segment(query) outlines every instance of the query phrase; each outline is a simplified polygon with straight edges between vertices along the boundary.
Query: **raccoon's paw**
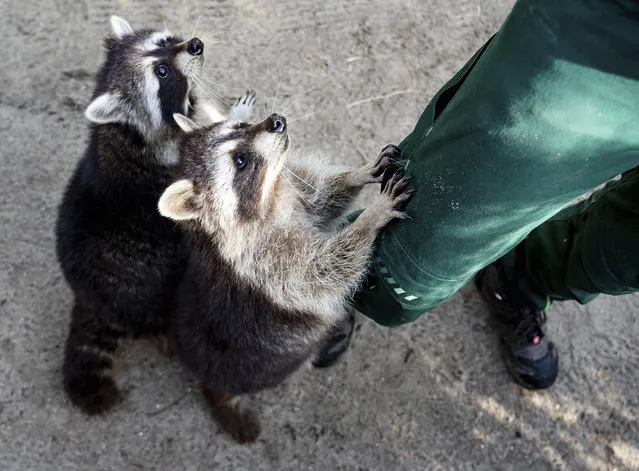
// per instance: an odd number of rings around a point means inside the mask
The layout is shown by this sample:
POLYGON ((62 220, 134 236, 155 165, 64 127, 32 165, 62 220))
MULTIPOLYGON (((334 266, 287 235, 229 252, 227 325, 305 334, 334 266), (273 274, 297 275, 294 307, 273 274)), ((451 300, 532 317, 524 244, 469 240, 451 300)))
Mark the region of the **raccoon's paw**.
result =
POLYGON ((408 183, 411 177, 405 177, 402 168, 393 173, 391 177, 386 182, 376 203, 371 207, 379 218, 382 226, 394 219, 413 219, 403 211, 406 205, 415 190, 408 190, 408 183))
POLYGON ((112 408, 121 398, 120 392, 113 378, 107 375, 91 374, 78 376, 65 377, 64 386, 68 396, 72 403, 90 415, 94 415, 101 414, 112 408))
POLYGON ((233 121, 239 121, 246 122, 250 121, 253 115, 255 100, 255 91, 251 90, 246 92, 246 94, 242 95, 231 108, 228 115, 228 120, 233 121))
POLYGON ((390 144, 383 148, 376 160, 368 164, 361 168, 362 173, 365 178, 365 183, 385 183, 384 177, 387 181, 399 167, 398 162, 401 156, 401 151, 397 146, 390 144))
POLYGON ((232 418, 222 425, 226 432, 230 434, 235 441, 240 444, 246 444, 255 442, 258 438, 261 432, 261 428, 259 420, 256 414, 252 411, 247 409, 243 410, 236 409, 236 412, 232 418))

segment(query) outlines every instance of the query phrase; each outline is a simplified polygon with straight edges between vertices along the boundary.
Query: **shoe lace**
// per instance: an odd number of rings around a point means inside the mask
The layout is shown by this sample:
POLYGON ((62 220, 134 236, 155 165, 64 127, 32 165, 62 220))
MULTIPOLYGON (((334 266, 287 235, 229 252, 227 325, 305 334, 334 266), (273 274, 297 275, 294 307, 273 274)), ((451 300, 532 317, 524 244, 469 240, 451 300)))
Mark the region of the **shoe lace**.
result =
POLYGON ((541 328, 546 322, 547 319, 545 311, 536 310, 531 308, 524 308, 520 311, 521 319, 514 329, 516 334, 525 338, 528 342, 537 345, 543 337, 543 332, 541 328))

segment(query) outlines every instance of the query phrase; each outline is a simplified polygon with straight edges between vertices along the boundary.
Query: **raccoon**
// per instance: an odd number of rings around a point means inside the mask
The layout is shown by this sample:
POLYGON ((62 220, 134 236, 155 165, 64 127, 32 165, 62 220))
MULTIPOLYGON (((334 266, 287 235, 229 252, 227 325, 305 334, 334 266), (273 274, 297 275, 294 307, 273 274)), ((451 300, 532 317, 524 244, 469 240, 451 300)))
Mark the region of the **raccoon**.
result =
MULTIPOLYGON (((183 133, 172 118, 174 112, 194 116, 199 102, 192 78, 202 68, 204 45, 197 37, 184 41, 168 31, 134 30, 124 19, 114 16, 110 19, 112 34, 105 40, 106 60, 98 74, 94 95, 84 115, 91 123, 89 143, 68 184, 59 207, 56 229, 57 256, 64 276, 74 293, 74 301, 64 355, 63 372, 64 388, 71 401, 89 414, 105 412, 119 399, 119 391, 111 372, 114 351, 122 337, 159 336, 167 333, 172 298, 184 271, 186 260, 181 233, 173 222, 161 217, 157 210, 158 198, 173 179, 178 157, 178 137, 183 133)), ((246 115, 254 100, 252 92, 246 96, 232 112, 233 117, 246 115)))
POLYGON ((371 163, 361 168, 345 170, 330 167, 313 160, 288 162, 290 144, 285 117, 274 114, 256 124, 229 121, 201 129, 184 117, 175 117, 187 133, 180 146, 181 158, 178 180, 166 189, 158 203, 161 214, 180 223, 185 230, 189 255, 187 269, 177 294, 173 319, 178 353, 185 364, 201 381, 204 395, 221 427, 240 443, 252 442, 258 438, 260 426, 254 413, 239 405, 236 396, 276 386, 301 366, 318 348, 336 323, 345 319, 350 313, 350 300, 366 272, 377 234, 394 218, 408 219, 403 207, 413 192, 407 189, 408 180, 399 170, 390 178, 375 202, 350 225, 345 226, 341 217, 364 185, 382 181, 384 173, 395 166, 399 151, 395 146, 389 146, 371 163))

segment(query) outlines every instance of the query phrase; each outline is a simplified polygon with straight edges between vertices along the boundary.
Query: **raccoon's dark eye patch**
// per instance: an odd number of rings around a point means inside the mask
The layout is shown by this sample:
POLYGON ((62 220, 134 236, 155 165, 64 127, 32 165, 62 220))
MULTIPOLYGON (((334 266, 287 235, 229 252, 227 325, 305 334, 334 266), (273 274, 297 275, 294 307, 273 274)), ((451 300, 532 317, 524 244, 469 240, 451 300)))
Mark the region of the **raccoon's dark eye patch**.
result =
POLYGON ((246 162, 247 160, 245 155, 243 154, 237 154, 233 159, 236 168, 241 169, 245 167, 246 166, 246 162))
POLYGON ((168 39, 163 39, 159 41, 158 44, 161 47, 169 47, 171 43, 170 43, 168 39))
POLYGON ((169 70, 168 66, 164 64, 161 64, 157 66, 155 71, 157 76, 160 78, 165 78, 169 75, 169 70))

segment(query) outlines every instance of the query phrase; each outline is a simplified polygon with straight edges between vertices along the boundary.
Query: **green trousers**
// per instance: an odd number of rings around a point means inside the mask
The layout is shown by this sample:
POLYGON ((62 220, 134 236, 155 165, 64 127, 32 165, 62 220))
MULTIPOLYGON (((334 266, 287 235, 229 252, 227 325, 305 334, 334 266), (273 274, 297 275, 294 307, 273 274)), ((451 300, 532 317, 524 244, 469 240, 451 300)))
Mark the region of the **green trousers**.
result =
POLYGON ((519 0, 502 27, 432 99, 412 133, 400 144, 404 166, 416 191, 407 209, 414 221, 394 221, 380 237, 373 268, 356 299, 356 308, 380 324, 394 326, 412 321, 450 297, 479 270, 502 256, 506 267, 520 267, 524 288, 541 309, 551 300, 573 299, 585 304, 599 293, 622 294, 639 290, 639 169, 639 91, 639 2, 632 0, 519 0), (621 180, 613 180, 586 201, 566 207, 572 200, 623 173, 621 180))

